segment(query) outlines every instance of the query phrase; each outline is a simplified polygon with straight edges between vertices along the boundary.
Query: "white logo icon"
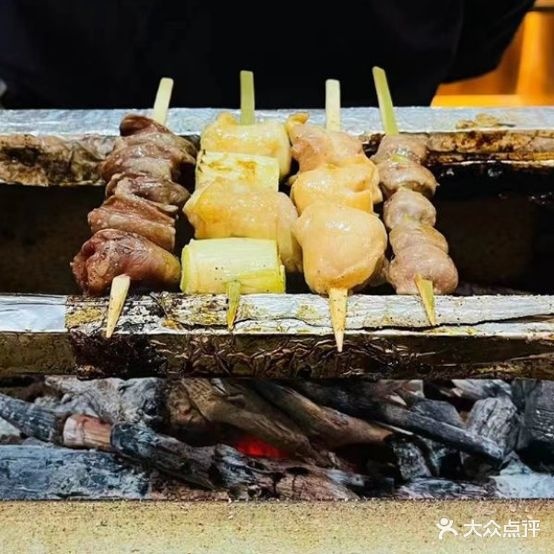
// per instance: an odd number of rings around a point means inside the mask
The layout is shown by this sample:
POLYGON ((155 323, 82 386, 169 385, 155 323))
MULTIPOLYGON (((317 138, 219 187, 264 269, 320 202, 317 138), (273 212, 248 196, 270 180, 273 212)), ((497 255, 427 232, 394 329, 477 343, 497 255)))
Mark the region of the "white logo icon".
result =
POLYGON ((457 537, 458 533, 453 527, 453 520, 449 519, 446 517, 441 517, 439 521, 436 526, 439 530, 439 537, 438 535, 439 540, 443 540, 446 533, 451 533, 457 537))

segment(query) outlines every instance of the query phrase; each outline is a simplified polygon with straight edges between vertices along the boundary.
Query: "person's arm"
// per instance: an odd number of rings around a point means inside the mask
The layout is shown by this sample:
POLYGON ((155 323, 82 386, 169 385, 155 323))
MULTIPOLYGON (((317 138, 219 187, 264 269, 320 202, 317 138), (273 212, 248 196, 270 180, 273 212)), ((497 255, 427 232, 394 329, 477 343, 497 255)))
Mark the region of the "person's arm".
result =
POLYGON ((526 12, 532 7, 534 0, 465 0, 463 10, 463 24, 455 58, 447 74, 445 82, 453 81, 478 76, 493 70, 497 67, 505 50, 513 38, 526 12))

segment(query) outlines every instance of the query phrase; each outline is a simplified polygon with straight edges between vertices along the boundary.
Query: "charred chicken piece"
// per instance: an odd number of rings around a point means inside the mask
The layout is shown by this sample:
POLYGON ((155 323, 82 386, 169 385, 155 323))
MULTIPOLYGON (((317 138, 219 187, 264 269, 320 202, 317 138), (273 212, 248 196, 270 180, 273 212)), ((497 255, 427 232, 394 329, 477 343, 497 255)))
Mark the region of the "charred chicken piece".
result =
POLYGON ((427 140, 424 136, 401 134, 399 135, 384 135, 380 142, 377 152, 371 159, 378 164, 385 161, 393 159, 401 158, 410 160, 420 164, 424 162, 427 155, 427 140))
POLYGON ((384 206, 383 215, 384 223, 388 229, 392 229, 397 226, 409 222, 414 222, 434 226, 436 222, 436 209, 428 199, 422 195, 409 189, 402 188, 395 193, 392 197, 385 202, 384 206))
POLYGON ((383 201, 375 166, 365 155, 361 141, 345 132, 327 130, 321 127, 306 123, 307 117, 303 113, 289 117, 287 126, 292 145, 292 154, 299 164, 299 173, 293 178, 294 184, 300 180, 300 185, 296 187, 296 197, 302 205, 296 204, 300 211, 309 204, 309 197, 317 196, 321 199, 335 201, 344 200, 345 205, 368 210, 367 203, 370 194, 373 204, 383 201), (355 197, 352 192, 363 192, 355 197), (342 188, 349 189, 341 192, 342 188))
POLYGON ((364 155, 361 141, 345 132, 337 131, 328 131, 322 127, 306 123, 308 117, 303 114, 297 114, 289 118, 287 125, 290 139, 293 145, 291 151, 293 158, 298 161, 300 173, 311 170, 325 164, 342 165, 359 156, 364 155))
POLYGON ((434 176, 428 169, 414 161, 407 159, 389 159, 379 163, 378 168, 381 187, 385 196, 389 197, 401 189, 406 188, 422 194, 428 197, 433 197, 437 186, 437 182, 434 176))
POLYGON ((305 208, 315 201, 323 200, 369 212, 373 212, 373 193, 378 187, 379 180, 376 167, 368 158, 358 160, 344 166, 338 166, 330 164, 325 164, 318 167, 298 174, 292 186, 291 196, 300 214, 305 208))
POLYGON ((201 136, 201 148, 209 152, 226 152, 264 156, 276 158, 279 162, 280 176, 283 177, 289 173, 291 158, 289 140, 284 125, 277 121, 268 120, 257 122, 252 125, 240 125, 239 120, 229 113, 221 113, 214 122, 207 126, 201 136))
POLYGON ((297 211, 289 197, 285 194, 268 189, 254 189, 249 186, 238 183, 225 183, 217 181, 195 192, 185 206, 184 212, 195 229, 195 237, 199 239, 239 237, 248 238, 273 239, 277 241, 280 259, 288 271, 293 272, 302 270, 301 250, 292 232, 292 227, 298 217, 297 211))
POLYGON ((143 173, 153 177, 178 181, 190 166, 194 164, 194 158, 188 153, 184 147, 188 142, 175 135, 160 133, 139 133, 141 134, 116 139, 114 148, 112 152, 101 165, 100 172, 103 179, 109 181, 115 173, 130 172, 143 173))
POLYGON ((397 294, 419 294, 415 281, 417 275, 433 282, 434 292, 439 295, 450 294, 454 292, 458 283, 458 274, 452 259, 442 250, 431 244, 417 244, 397 251, 388 268, 388 280, 394 287, 397 294))
POLYGON ((447 254, 449 249, 445 236, 433 227, 429 225, 418 223, 403 223, 393 227, 389 234, 389 241, 394 252, 398 253, 403 249, 416 247, 419 245, 426 244, 434 246, 447 254))
POLYGON ((182 207, 190 195, 185 188, 170 180, 164 179, 157 179, 143 174, 125 173, 123 174, 115 174, 106 186, 106 197, 113 196, 130 195, 137 196, 158 204, 174 206, 178 208, 182 207))
POLYGON ((132 282, 155 289, 173 289, 178 286, 180 275, 180 264, 176 257, 147 239, 137 234, 113 229, 106 229, 98 232, 83 245, 80 251, 75 257, 71 265, 74 274, 78 284, 87 293, 93 295, 100 295, 106 292, 109 288, 113 279, 119 275, 126 274, 130 276, 132 282))
POLYGON ((387 240, 386 230, 377 216, 349 207, 339 206, 329 202, 318 202, 308 206, 292 228, 302 248, 304 273, 306 281, 312 291, 321 294, 327 294, 332 287, 353 290, 362 287, 378 275, 382 269, 387 240))
POLYGON ((91 211, 88 216, 88 220, 91 232, 95 233, 103 229, 116 229, 141 235, 166 250, 173 251, 175 238, 175 224, 176 208, 172 206, 167 207, 173 210, 173 217, 168 214, 167 210, 152 202, 133 195, 114 195, 105 200, 102 206, 91 211))

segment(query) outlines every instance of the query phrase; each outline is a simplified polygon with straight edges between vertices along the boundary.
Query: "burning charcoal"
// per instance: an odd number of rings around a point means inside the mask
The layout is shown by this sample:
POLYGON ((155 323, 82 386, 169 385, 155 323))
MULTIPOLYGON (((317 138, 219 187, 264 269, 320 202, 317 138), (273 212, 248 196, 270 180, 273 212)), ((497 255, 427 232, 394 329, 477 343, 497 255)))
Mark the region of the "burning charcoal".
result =
POLYGON ((454 388, 452 389, 452 393, 459 397, 475 401, 490 397, 495 397, 505 395, 511 397, 512 393, 510 385, 504 381, 499 379, 453 379, 454 388))
POLYGON ((218 473, 225 487, 230 489, 236 499, 269 498, 307 500, 348 500, 357 499, 361 496, 373 497, 388 494, 392 486, 392 479, 383 479, 375 480, 366 476, 334 469, 328 469, 291 461, 260 459, 254 461, 230 447, 220 445, 216 447, 215 457, 218 473))
POLYGON ((432 476, 437 477, 453 478, 459 475, 460 463, 460 451, 455 448, 448 446, 436 441, 423 437, 415 437, 414 442, 420 449, 426 461, 427 465, 431 472, 432 476))
MULTIPOLYGON (((501 396, 496 398, 487 398, 477 401, 469 414, 467 421, 467 428, 481 437, 495 441, 505 456, 514 449, 519 421, 516 407, 508 396, 501 396)), ((483 464, 482 460, 462 453, 462 460, 466 473, 471 476, 476 476, 487 472, 491 469, 483 464)))
POLYGON ((145 498, 148 490, 148 474, 141 470, 137 470, 109 454, 91 451, 77 451, 58 447, 26 446, 0 446, 0 497, 4 500, 20 500, 75 499, 138 499, 145 498))
POLYGON ((491 476, 491 479, 495 484, 498 496, 504 498, 511 498, 532 499, 539 498, 550 499, 554 498, 554 475, 536 472, 521 462, 517 455, 513 455, 508 465, 502 469, 499 475, 491 476))
POLYGON ((7 421, 15 427, 22 433, 30 437, 34 437, 45 442, 49 442, 60 443, 63 426, 63 419, 60 419, 53 411, 42 408, 34 404, 0 394, 0 417, 7 421))
POLYGON ((427 465, 425 458, 421 450, 413 441, 408 438, 399 436, 394 436, 390 443, 396 457, 396 461, 399 473, 404 481, 410 481, 417 478, 426 477, 432 477, 431 471, 427 465))
POLYGON ((515 379, 513 382, 511 387, 513 400, 519 411, 524 411, 527 397, 531 394, 531 391, 541 382, 533 379, 515 379))
POLYGON ((334 465, 333 457, 323 447, 315 448, 298 425, 290 417, 267 401, 248 385, 248 381, 241 382, 229 379, 212 379, 188 378, 182 380, 183 385, 200 413, 209 422, 229 425, 287 452, 293 457, 307 461, 312 461, 320 465, 334 465))
POLYGON ((374 396, 365 394, 366 382, 361 382, 353 384, 346 383, 339 386, 306 381, 295 382, 294 387, 317 403, 332 407, 350 415, 364 419, 371 419, 413 432, 470 453, 481 455, 497 462, 502 461, 504 452, 490 439, 481 437, 458 426, 443 422, 410 410, 382 398, 379 402, 374 396))
POLYGON ((381 444, 392 432, 380 426, 342 413, 331 408, 319 406, 304 396, 292 389, 268 380, 250 381, 253 387, 268 401, 285 412, 302 430, 310 439, 330 449, 352 444, 381 444))
POLYGON ((154 427, 161 424, 165 400, 164 380, 156 378, 149 378, 124 380, 115 378, 99 379, 83 381, 73 377, 52 376, 46 378, 46 384, 56 390, 75 397, 83 397, 89 404, 96 415, 103 420, 110 423, 121 422, 137 423, 141 422, 154 427))
POLYGON ((21 438, 19 430, 4 419, 0 418, 0 444, 12 444, 16 443, 21 442, 21 438))
POLYGON ((412 407, 412 411, 431 418, 435 420, 459 427, 463 427, 464 425, 461 417, 453 405, 445 401, 421 399, 416 401, 412 407))
POLYGON ((524 461, 536 463, 545 462, 550 463, 554 462, 554 381, 538 381, 528 389, 519 437, 517 445, 517 449, 524 461))
POLYGON ((490 485, 482 485, 466 482, 432 478, 423 478, 414 480, 397 489, 394 494, 395 498, 410 499, 439 499, 446 500, 451 499, 455 500, 466 499, 481 499, 495 497, 494 487, 490 485))

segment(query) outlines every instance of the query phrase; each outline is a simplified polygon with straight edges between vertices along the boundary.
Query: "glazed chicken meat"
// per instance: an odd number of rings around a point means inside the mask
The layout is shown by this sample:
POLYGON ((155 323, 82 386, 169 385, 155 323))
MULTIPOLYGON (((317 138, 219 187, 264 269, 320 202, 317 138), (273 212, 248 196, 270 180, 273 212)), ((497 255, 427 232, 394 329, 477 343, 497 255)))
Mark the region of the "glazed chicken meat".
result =
POLYGON ((316 202, 306 208, 293 227, 294 233, 302 248, 305 280, 312 291, 321 294, 327 294, 331 288, 341 288, 351 290, 362 288, 381 270, 387 243, 387 237, 385 228, 377 216, 357 209, 338 205, 328 202, 316 202))
POLYGON ((215 182, 193 194, 183 210, 195 230, 195 239, 236 237, 270 239, 276 239, 281 260, 289 272, 301 271, 302 265, 300 248, 292 232, 292 227, 298 216, 296 209, 290 199, 286 194, 268 189, 256 188, 238 183, 215 182))

